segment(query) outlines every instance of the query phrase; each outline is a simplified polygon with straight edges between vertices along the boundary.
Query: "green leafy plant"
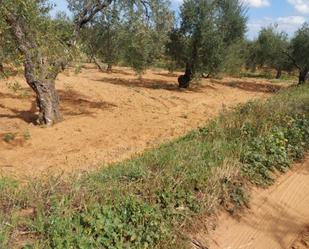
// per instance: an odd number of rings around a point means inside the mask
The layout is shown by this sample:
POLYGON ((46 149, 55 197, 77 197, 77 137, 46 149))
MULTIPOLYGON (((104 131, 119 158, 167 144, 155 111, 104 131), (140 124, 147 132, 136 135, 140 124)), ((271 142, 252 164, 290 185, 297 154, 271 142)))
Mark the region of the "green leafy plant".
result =
POLYGON ((6 133, 5 135, 4 133, 3 140, 8 143, 14 140, 15 138, 15 134, 11 133, 6 133))

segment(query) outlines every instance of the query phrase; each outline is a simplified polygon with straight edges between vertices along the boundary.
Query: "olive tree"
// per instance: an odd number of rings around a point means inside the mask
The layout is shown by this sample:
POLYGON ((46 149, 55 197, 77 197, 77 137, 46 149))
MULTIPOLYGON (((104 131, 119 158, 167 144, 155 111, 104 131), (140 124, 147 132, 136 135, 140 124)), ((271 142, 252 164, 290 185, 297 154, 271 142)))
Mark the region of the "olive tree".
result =
POLYGON ((291 60, 295 66, 299 71, 299 84, 304 84, 308 78, 309 70, 309 25, 306 23, 297 31, 294 37, 291 42, 291 51, 289 55, 289 56, 291 60))
MULTIPOLYGON (((107 64, 107 71, 111 71, 112 65, 116 64, 120 62, 131 67, 140 75, 151 65, 161 58, 164 53, 164 48, 168 35, 168 31, 172 28, 173 16, 170 10, 169 2, 165 0, 129 1, 125 0, 114 0, 112 4, 93 19, 83 31, 81 35, 83 39, 82 45, 84 50, 97 65, 100 70, 106 70, 101 67, 100 60, 107 64)), ((76 1, 71 1, 70 5, 73 11, 76 9, 76 1)))
POLYGON ((178 60, 178 64, 185 66, 185 74, 179 77, 179 87, 188 87, 190 82, 194 77, 205 73, 209 75, 217 73, 222 69, 226 57, 232 46, 243 39, 246 29, 246 21, 247 19, 245 14, 246 10, 241 1, 237 0, 185 0, 181 8, 180 19, 180 28, 175 28, 171 36, 171 41, 168 47, 168 53, 174 58, 178 60))
POLYGON ((88 26, 83 30, 81 34, 82 44, 83 51, 87 54, 91 62, 95 63, 101 71, 105 71, 105 68, 102 67, 100 63, 102 61, 107 64, 107 72, 111 72, 113 65, 117 64, 120 59, 122 38, 122 31, 123 31, 120 19, 120 13, 122 6, 119 2, 114 0, 110 7, 105 9, 92 20, 88 26))
POLYGON ((70 56, 70 51, 75 45, 79 35, 80 31, 97 13, 111 4, 112 0, 95 0, 83 1, 77 14, 74 25, 72 25, 72 33, 64 41, 62 32, 58 32, 57 26, 48 15, 51 6, 44 0, 13 0, 15 1, 0 0, 0 23, 5 24, 5 29, 10 29, 10 39, 16 46, 23 59, 25 77, 26 81, 36 94, 37 104, 39 111, 39 117, 37 121, 40 124, 51 125, 62 120, 59 108, 59 97, 55 88, 55 80, 57 76, 70 56))
POLYGON ((256 49, 255 53, 257 62, 260 66, 266 65, 276 70, 276 79, 280 78, 282 74, 282 71, 290 68, 290 61, 287 55, 289 45, 288 36, 285 32, 280 32, 276 31, 275 27, 271 26, 266 28, 262 28, 257 39, 256 43, 257 43, 255 47, 256 49))
POLYGON ((148 11, 144 11, 146 2, 141 1, 134 5, 133 2, 127 1, 123 15, 123 30, 124 30, 122 38, 123 42, 123 58, 126 64, 130 66, 140 75, 151 65, 153 64, 163 56, 165 51, 165 45, 168 39, 168 34, 173 25, 174 17, 170 10, 169 1, 167 0, 149 0, 146 4, 149 5, 148 11))

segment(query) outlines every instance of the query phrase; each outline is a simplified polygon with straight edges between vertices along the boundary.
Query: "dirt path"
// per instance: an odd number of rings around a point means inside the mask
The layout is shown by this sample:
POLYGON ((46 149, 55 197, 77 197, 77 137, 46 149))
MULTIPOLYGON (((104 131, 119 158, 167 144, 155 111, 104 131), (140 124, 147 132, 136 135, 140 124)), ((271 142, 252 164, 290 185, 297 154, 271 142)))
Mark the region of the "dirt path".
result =
POLYGON ((146 148, 152 147, 179 136, 201 125, 214 116, 224 107, 230 107, 253 99, 267 96, 279 87, 269 83, 252 79, 226 79, 218 81, 203 81, 201 86, 188 90, 179 90, 176 85, 177 75, 172 76, 163 71, 148 71, 144 76, 143 80, 138 80, 133 71, 123 68, 117 68, 113 74, 100 73, 93 65, 87 65, 80 74, 74 74, 73 70, 67 71, 59 76, 56 83, 61 99, 61 108, 65 120, 51 128, 44 129, 33 125, 35 118, 35 110, 34 97, 21 77, 12 78, 6 81, 0 81, 0 174, 7 175, 12 175, 19 178, 64 171, 70 171, 78 169, 89 170, 106 163, 122 160, 142 151, 146 148))
MULTIPOLYGON (((280 178, 275 185, 266 190, 256 190, 252 192, 251 208, 237 220, 225 214, 220 216, 217 223, 219 224, 215 231, 211 232, 208 241, 209 249, 300 249, 309 248, 309 232, 308 228, 309 222, 309 158, 305 163, 298 165, 288 173, 280 178)), ((203 239, 202 233, 198 236, 203 239)))

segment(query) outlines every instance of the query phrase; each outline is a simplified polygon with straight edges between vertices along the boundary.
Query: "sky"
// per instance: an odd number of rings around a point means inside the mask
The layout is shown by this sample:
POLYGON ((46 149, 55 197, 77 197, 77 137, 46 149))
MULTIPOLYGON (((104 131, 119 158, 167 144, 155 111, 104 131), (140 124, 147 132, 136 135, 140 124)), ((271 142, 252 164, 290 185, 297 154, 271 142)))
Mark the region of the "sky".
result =
MULTIPOLYGON (((287 32, 291 37, 294 32, 306 22, 309 22, 309 0, 242 0, 244 4, 248 6, 248 29, 247 36, 249 39, 253 39, 257 37, 260 29, 263 27, 268 26, 272 24, 278 25, 278 30, 287 32)), ((54 13, 59 10, 66 11, 66 5, 67 5, 65 0, 50 0, 56 4, 56 7, 54 13)), ((170 0, 173 9, 177 12, 183 0, 170 0)))

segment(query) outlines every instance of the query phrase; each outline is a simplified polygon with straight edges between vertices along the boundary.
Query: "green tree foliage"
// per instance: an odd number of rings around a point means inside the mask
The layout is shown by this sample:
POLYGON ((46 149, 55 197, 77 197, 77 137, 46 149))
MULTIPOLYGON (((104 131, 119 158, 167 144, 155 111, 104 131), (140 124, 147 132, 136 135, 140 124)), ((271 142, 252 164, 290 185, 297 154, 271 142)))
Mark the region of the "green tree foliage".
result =
MULTIPOLYGON (((168 33, 172 26, 174 18, 170 8, 170 3, 166 0, 134 1, 114 0, 112 4, 93 20, 83 32, 83 43, 84 49, 89 56, 101 68, 99 61, 102 61, 107 64, 109 70, 114 65, 121 62, 131 67, 140 75, 150 66, 160 59, 164 55, 165 45, 168 38, 168 33)), ((74 11, 79 6, 75 1, 71 1, 70 7, 74 11)))
POLYGON ((127 3, 124 13, 124 18, 123 47, 124 51, 123 56, 124 61, 136 71, 140 75, 151 65, 152 65, 163 57, 165 50, 165 45, 168 39, 168 34, 172 27, 174 18, 169 6, 169 1, 165 0, 150 0, 145 6, 145 2, 132 2, 127 3), (145 12, 145 8, 148 10, 145 12))
POLYGON ((299 84, 301 84, 305 83, 308 78, 309 68, 309 25, 306 23, 296 32, 295 36, 292 40, 291 43, 291 51, 290 58, 297 69, 298 67, 299 73, 299 84))
POLYGON ((256 41, 246 40, 244 46, 244 53, 245 61, 244 61, 246 69, 255 72, 258 65, 258 45, 256 41))
POLYGON ((123 29, 120 18, 120 14, 122 6, 118 1, 114 1, 109 8, 107 8, 95 18, 93 20, 88 27, 84 29, 81 35, 82 39, 82 46, 84 51, 88 56, 90 60, 96 63, 100 70, 104 70, 99 62, 102 61, 108 65, 107 71, 111 71, 113 65, 117 64, 120 59, 122 40, 122 35, 123 29))
POLYGON ((272 68, 276 70, 277 72, 276 78, 279 79, 281 76, 282 70, 287 70, 291 68, 291 64, 289 59, 287 55, 289 45, 288 36, 285 32, 280 32, 276 31, 275 27, 271 26, 270 27, 264 28, 260 31, 255 47, 256 51, 254 53, 256 57, 256 62, 261 66, 265 65, 272 68))
POLYGON ((12 63, 16 65, 20 63, 20 58, 19 58, 15 48, 17 47, 15 45, 10 38, 10 33, 9 33, 5 22, 0 18, 0 77, 2 76, 6 76, 5 70, 4 69, 4 65, 6 64, 10 64, 12 63))
POLYGON ((229 52, 231 52, 230 48, 243 39, 246 29, 246 20, 245 9, 241 2, 237 0, 185 0, 181 8, 181 23, 179 28, 174 29, 171 35, 171 42, 167 46, 167 52, 173 59, 177 60, 177 64, 182 65, 186 65, 186 72, 184 80, 190 81, 193 77, 204 73, 211 74, 215 74, 221 71, 224 65, 224 62, 229 52), (181 53, 181 55, 176 54, 181 53), (175 47, 173 48, 174 43, 175 47))

